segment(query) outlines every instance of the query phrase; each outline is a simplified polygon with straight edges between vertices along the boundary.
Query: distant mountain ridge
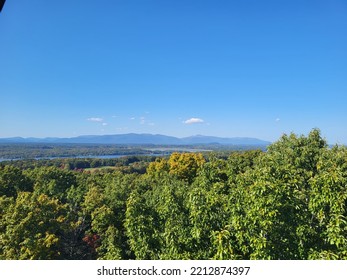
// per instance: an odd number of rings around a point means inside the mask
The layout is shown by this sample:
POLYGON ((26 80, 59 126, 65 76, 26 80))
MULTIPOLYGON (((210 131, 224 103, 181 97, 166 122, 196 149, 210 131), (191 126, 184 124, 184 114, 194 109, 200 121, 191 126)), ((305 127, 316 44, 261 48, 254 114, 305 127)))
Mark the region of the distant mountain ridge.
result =
POLYGON ((210 144, 233 145, 267 146, 272 143, 270 142, 255 138, 243 137, 237 137, 227 138, 211 136, 198 135, 181 138, 157 134, 142 134, 131 133, 127 134, 101 135, 86 135, 68 138, 57 138, 53 137, 43 138, 35 138, 31 137, 27 138, 20 137, 4 138, 0 138, 0 143, 63 143, 86 144, 140 144, 167 145, 185 145, 210 144))

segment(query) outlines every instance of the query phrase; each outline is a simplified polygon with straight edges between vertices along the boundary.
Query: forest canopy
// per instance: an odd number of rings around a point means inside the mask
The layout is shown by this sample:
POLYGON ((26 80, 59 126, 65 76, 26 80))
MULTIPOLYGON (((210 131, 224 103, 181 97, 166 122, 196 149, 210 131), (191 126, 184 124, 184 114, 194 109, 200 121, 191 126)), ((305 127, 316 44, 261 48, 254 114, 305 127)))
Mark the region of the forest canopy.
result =
POLYGON ((63 161, 53 164, 48 159, 43 164, 38 161, 22 164, 18 161, 2 163, 0 167, 0 259, 72 259, 76 260, 95 259, 245 259, 347 259, 347 149, 343 146, 329 146, 316 128, 307 135, 284 135, 277 141, 269 146, 267 150, 229 151, 227 156, 216 153, 173 153, 167 157, 138 157, 108 162, 108 166, 93 158, 93 166, 72 168, 63 161))

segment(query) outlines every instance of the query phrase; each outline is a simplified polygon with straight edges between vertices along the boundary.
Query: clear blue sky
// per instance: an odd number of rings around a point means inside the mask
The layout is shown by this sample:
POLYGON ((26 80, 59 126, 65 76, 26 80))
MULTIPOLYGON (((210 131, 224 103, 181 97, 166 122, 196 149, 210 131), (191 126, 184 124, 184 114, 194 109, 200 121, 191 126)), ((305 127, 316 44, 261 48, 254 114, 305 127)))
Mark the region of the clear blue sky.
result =
POLYGON ((330 143, 347 143, 347 0, 262 0, 205 0, 111 0, 87 1, 7 0, 0 16, 0 137, 70 137, 89 134, 156 133, 182 137, 198 134, 229 137, 254 137, 275 142, 283 133, 307 134, 312 128, 318 128, 330 143))

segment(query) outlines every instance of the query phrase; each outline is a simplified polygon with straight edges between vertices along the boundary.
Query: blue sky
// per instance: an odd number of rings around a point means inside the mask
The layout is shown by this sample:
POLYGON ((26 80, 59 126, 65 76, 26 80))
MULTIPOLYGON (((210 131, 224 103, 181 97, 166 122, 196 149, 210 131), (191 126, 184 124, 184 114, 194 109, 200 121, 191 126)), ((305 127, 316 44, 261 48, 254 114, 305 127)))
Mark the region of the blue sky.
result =
POLYGON ((117 0, 81 1, 7 0, 0 16, 0 137, 70 137, 89 134, 146 133, 163 134, 181 137, 198 134, 228 137, 255 137, 275 142, 283 133, 307 134, 312 128, 318 128, 330 143, 347 143, 347 4, 346 0, 313 1, 245 0, 241 1, 223 0, 117 0))

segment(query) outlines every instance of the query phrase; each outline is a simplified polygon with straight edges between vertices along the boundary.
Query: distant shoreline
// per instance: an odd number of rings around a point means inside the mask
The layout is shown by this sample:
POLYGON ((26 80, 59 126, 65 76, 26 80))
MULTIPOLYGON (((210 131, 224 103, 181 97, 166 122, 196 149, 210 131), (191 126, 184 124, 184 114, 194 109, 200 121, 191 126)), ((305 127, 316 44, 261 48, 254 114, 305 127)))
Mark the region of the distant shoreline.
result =
POLYGON ((254 149, 266 150, 267 146, 247 145, 191 145, 138 145, 84 144, 50 143, 0 143, 0 162, 16 160, 45 160, 71 158, 98 158, 103 159, 116 158, 130 156, 162 156, 169 155, 174 152, 212 152, 229 151, 256 150, 254 149))

